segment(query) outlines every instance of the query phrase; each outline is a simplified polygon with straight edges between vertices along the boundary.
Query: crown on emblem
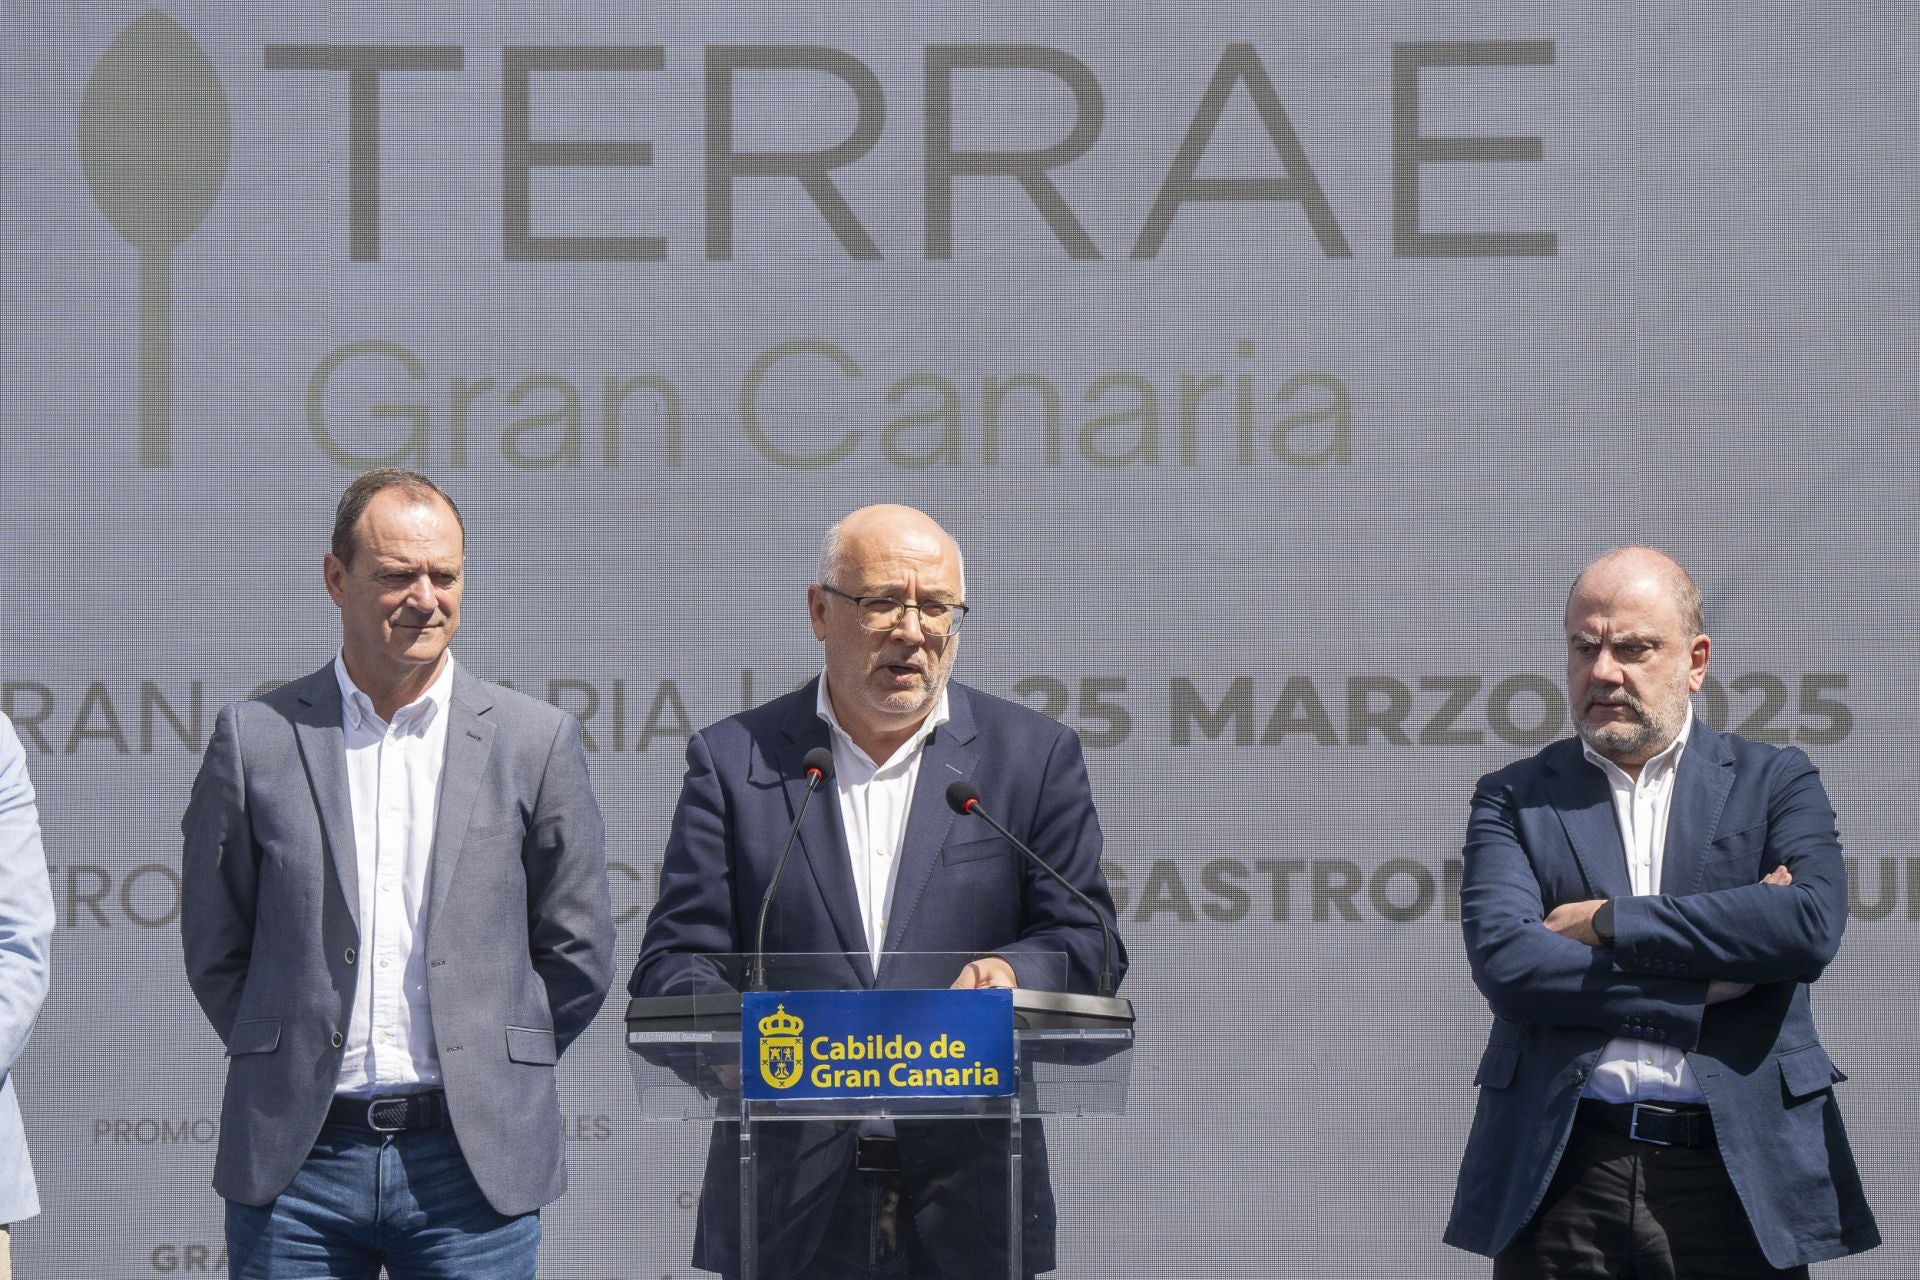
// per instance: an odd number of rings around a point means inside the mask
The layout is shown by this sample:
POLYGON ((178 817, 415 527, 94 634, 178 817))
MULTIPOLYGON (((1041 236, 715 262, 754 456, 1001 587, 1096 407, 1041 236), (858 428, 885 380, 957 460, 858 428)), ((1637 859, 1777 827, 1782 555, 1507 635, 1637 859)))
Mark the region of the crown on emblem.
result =
POLYGON ((804 1022, 796 1016, 786 1014, 783 1004, 777 1006, 775 1013, 760 1020, 759 1029, 762 1037, 789 1036, 798 1037, 804 1028, 804 1022))

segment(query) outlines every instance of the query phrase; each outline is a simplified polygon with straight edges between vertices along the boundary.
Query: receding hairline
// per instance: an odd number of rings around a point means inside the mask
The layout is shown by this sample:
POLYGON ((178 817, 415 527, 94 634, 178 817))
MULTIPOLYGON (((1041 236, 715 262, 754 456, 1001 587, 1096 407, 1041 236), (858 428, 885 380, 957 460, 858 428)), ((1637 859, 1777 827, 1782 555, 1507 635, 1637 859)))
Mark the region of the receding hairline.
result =
POLYGON ((1570 586, 1563 610, 1563 616, 1570 611, 1575 595, 1590 572, 1612 561, 1630 559, 1649 559, 1660 576, 1667 595, 1677 608, 1683 625, 1691 637, 1705 634, 1704 608, 1701 593, 1692 575, 1676 557, 1656 547, 1644 544, 1624 544, 1612 548, 1588 561, 1578 572, 1570 586))
POLYGON ((344 565, 350 566, 358 547, 357 528, 372 501, 382 493, 399 490, 411 505, 431 506, 438 502, 452 514, 460 531, 463 547, 465 533, 464 518, 452 497, 424 474, 406 468, 384 467, 365 472, 348 485, 337 504, 330 542, 330 552, 344 565))
POLYGON ((816 584, 838 586, 843 575, 850 526, 854 526, 885 511, 913 516, 937 534, 952 549, 959 571, 961 590, 965 589, 965 568, 964 555, 956 539, 936 520, 925 512, 910 506, 888 503, 865 506, 849 513, 831 526, 823 537, 816 566, 816 584))

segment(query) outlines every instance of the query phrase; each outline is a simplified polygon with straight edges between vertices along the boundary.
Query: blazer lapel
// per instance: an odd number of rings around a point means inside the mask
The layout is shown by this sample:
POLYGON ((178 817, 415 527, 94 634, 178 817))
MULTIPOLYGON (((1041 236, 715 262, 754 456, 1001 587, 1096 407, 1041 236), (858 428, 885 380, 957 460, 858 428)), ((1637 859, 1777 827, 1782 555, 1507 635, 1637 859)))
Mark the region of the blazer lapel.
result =
POLYGON ((1723 738, 1697 718, 1677 769, 1663 857, 1660 893, 1680 896, 1694 891, 1706 848, 1716 831, 1733 782, 1733 757, 1723 738))
POLYGON ((964 688, 948 683, 949 721, 935 730, 925 744, 907 824, 883 948, 883 969, 890 953, 904 950, 909 927, 958 817, 946 802, 946 791, 954 781, 972 777, 976 761, 974 720, 964 688))
POLYGON ((1608 780, 1599 768, 1585 759, 1578 739, 1572 739, 1548 759, 1548 791, 1591 893, 1597 898, 1627 897, 1632 894, 1624 849, 1608 780))
MULTIPOLYGON (((804 861, 836 932, 838 948, 851 956, 861 982, 871 987, 874 976, 834 785, 830 779, 817 787, 795 838, 797 846, 783 875, 789 878, 801 869, 795 864, 804 861)), ((801 698, 795 699, 795 712, 784 725, 781 746, 763 762, 772 773, 755 780, 783 787, 787 823, 791 824, 805 796, 804 757, 814 747, 831 747, 830 728, 815 713, 818 678, 801 698)), ((743 945, 751 947, 753 938, 743 937, 743 945)))
POLYGON ((309 779, 324 840, 356 932, 360 929, 357 881, 357 857, 350 793, 345 766, 343 706, 337 679, 331 664, 305 679, 296 694, 304 708, 294 725, 296 740, 309 779))
POLYGON ((479 790, 485 780, 485 770, 496 726, 489 713, 494 704, 483 683, 456 666, 448 709, 449 720, 429 872, 429 897, 423 924, 429 932, 449 892, 479 790))

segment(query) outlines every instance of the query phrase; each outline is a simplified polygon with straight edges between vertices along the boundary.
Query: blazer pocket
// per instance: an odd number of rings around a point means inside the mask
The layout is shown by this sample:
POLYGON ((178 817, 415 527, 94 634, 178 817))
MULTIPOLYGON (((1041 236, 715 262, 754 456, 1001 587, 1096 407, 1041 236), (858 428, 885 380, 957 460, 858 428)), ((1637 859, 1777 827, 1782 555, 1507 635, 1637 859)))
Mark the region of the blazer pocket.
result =
POLYGON ((1769 833, 1769 825, 1763 822, 1719 837, 1710 842, 1706 861, 1719 861, 1744 856, 1757 856, 1764 844, 1769 833))
POLYGON ((524 839, 525 829, 518 817, 504 822, 488 824, 483 826, 469 826, 464 837, 465 843, 474 844, 511 835, 516 838, 524 839))
POLYGON ((227 1049, 228 1057, 276 1051, 280 1038, 283 1020, 277 1018, 241 1020, 235 1023, 229 1036, 227 1049))
POLYGON ((1011 856, 1014 850, 1002 837, 995 835, 986 838, 959 843, 950 843, 942 849, 942 861, 949 865, 976 861, 999 856, 1011 856))
POLYGON ((1761 860, 1769 831, 1764 823, 1714 839, 1702 852, 1696 879, 1690 887, 1690 891, 1703 892, 1757 883, 1777 862, 1763 866, 1761 860))
POLYGON ((515 1062, 534 1065, 553 1065, 557 1063, 558 1052, 554 1033, 549 1030, 511 1026, 506 1027, 507 1050, 509 1059, 515 1062))
POLYGON ((1488 1045, 1483 1054, 1473 1080, 1475 1087, 1503 1089, 1510 1085, 1516 1072, 1520 1052, 1516 1045, 1495 1042, 1488 1045))
POLYGON ((1788 1097, 1805 1098, 1831 1088, 1833 1084, 1844 1081, 1848 1078, 1834 1065, 1824 1047, 1817 1042, 1780 1055, 1778 1061, 1784 1087, 1788 1097))

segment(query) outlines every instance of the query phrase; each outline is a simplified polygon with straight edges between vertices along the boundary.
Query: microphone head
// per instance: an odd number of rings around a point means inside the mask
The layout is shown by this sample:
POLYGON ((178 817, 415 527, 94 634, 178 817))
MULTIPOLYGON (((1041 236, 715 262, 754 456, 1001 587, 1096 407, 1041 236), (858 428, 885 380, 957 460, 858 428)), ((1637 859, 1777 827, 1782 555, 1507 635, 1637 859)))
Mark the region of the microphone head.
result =
POLYGON ((981 797, 980 791, 970 780, 960 779, 951 783, 946 791, 946 801, 959 814, 967 814, 973 805, 977 804, 981 797))
POLYGON ((816 747, 807 752, 803 761, 804 773, 813 774, 817 773, 823 781, 833 776, 834 762, 832 751, 826 747, 816 747))

